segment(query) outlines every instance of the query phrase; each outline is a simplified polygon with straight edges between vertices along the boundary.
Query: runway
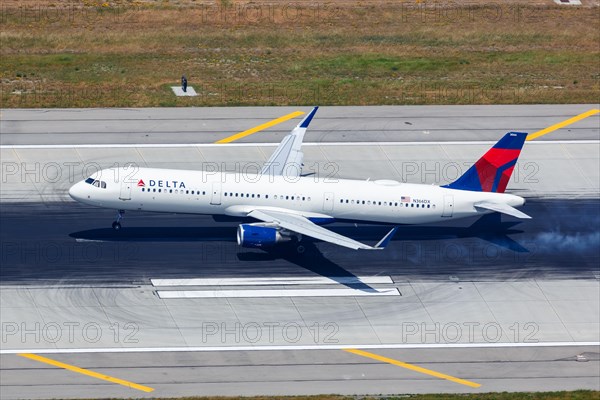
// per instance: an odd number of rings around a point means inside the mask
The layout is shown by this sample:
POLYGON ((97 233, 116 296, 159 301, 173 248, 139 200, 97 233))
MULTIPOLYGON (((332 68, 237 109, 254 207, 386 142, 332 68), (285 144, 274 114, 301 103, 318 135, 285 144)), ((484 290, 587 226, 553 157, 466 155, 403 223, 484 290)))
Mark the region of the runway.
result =
MULTIPOLYGON (((2 333, 0 348, 0 398, 39 398, 122 397, 212 395, 380 394, 600 389, 600 307, 600 134, 597 115, 527 143, 508 190, 527 198, 523 211, 533 217, 525 222, 493 215, 451 223, 401 227, 386 250, 379 252, 356 252, 308 239, 303 255, 283 246, 267 251, 241 248, 234 241, 238 222, 205 216, 127 212, 120 233, 109 228, 115 212, 75 204, 66 195, 67 187, 92 164, 103 167, 128 162, 149 166, 197 169, 208 163, 223 162, 219 167, 235 171, 250 162, 261 162, 296 122, 290 121, 223 147, 209 143, 299 108, 254 108, 99 110, 2 110, 1 130, 2 182, 0 193, 0 298, 2 333), (151 388, 149 392, 65 370, 16 355, 24 351, 151 388), (347 348, 373 352, 378 360, 347 352, 347 348), (381 357, 399 361, 392 365, 381 357)), ((322 107, 307 136, 306 161, 337 166, 336 176, 441 184, 450 179, 447 167, 469 165, 506 130, 539 130, 598 105, 540 105, 534 106, 322 107)), ((333 224, 330 229, 367 243, 376 243, 389 228, 385 226, 333 224)))
MULTIPOLYGON (((307 107, 238 107, 119 109, 36 109, 2 110, 0 145, 55 144, 155 144, 178 143, 213 143, 225 137, 286 114, 299 110, 306 112, 311 109, 307 107)), ((468 141, 495 141, 508 131, 534 132, 598 106, 594 105, 468 105, 464 106, 382 106, 360 107, 322 107, 310 127, 306 142, 429 142, 459 140, 468 141)), ((598 140, 597 118, 589 118, 539 140, 598 140)), ((299 120, 293 120, 240 140, 241 143, 268 143, 279 142, 299 120)))
MULTIPOLYGON (((532 216, 532 220, 522 222, 504 217, 501 221, 497 218, 471 219, 450 224, 401 227, 389 247, 383 252, 350 252, 326 243, 307 241, 307 253, 299 255, 284 246, 267 251, 240 248, 235 241, 237 222, 216 222, 209 216, 156 214, 139 212, 126 213, 123 231, 114 232, 110 226, 114 218, 113 211, 93 208, 74 203, 38 204, 3 204, 1 208, 2 268, 0 272, 2 282, 14 284, 69 283, 130 283, 147 282, 147 278, 281 276, 298 276, 313 274, 326 276, 373 275, 389 274, 404 279, 448 280, 451 275, 462 280, 513 280, 535 278, 562 279, 595 279, 600 263, 599 200, 553 200, 531 199, 522 210, 532 216)), ((368 243, 378 241, 389 229, 384 226, 333 224, 330 229, 368 243)))
POLYGON ((576 355, 594 349, 583 347, 565 348, 466 349, 383 351, 386 355, 431 368, 470 377, 483 385, 477 389, 455 384, 338 351, 293 351, 192 353, 80 354, 64 355, 60 358, 71 363, 93 368, 104 373, 127 377, 133 381, 151 386, 156 391, 149 393, 131 390, 106 383, 96 383, 90 378, 73 377, 42 365, 36 365, 14 355, 2 357, 3 399, 28 397, 33 398, 48 398, 48 389, 53 393, 60 387, 61 398, 80 398, 83 388, 87 397, 149 397, 167 393, 171 396, 212 395, 273 395, 337 393, 350 395, 372 391, 379 393, 396 393, 400 391, 439 393, 451 392, 482 393, 493 391, 531 391, 574 390, 584 387, 597 387, 598 365, 597 354, 588 362, 576 362, 576 355))

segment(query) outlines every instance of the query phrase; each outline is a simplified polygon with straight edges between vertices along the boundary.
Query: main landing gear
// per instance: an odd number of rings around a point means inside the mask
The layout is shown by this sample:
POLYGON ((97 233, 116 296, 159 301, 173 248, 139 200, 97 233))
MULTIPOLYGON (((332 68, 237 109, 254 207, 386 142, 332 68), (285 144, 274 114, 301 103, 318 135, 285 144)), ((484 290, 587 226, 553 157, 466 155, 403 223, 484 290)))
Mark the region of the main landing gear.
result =
POLYGON ((302 234, 292 234, 291 237, 292 242, 292 246, 295 247, 297 254, 303 254, 306 250, 305 246, 301 243, 302 238, 302 234))
POLYGON ((120 230, 121 228, 121 226, 120 221, 123 219, 125 211, 123 210, 118 210, 116 219, 117 220, 112 223, 112 228, 116 231, 120 230))

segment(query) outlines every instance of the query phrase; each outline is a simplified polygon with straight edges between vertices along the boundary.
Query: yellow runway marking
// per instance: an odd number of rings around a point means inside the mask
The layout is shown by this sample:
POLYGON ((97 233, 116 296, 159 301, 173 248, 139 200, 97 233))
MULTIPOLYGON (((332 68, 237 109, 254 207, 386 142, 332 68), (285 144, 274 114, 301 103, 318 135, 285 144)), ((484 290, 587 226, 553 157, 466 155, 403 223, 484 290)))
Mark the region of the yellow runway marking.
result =
POLYGON ((407 369, 425 374, 457 383, 475 388, 481 387, 481 384, 458 378, 428 369, 389 358, 365 351, 356 349, 344 349, 344 351, 379 361, 402 367, 407 369))
POLYGON ((546 134, 554 131, 569 125, 586 118, 596 114, 600 113, 600 109, 593 109, 588 111, 571 118, 558 123, 546 128, 534 133, 528 135, 526 140, 533 140, 546 134))
POLYGON ((131 388, 146 392, 151 392, 155 389, 124 380, 95 372, 57 361, 34 354, 26 353, 20 353, 19 356, 27 358, 71 371, 75 372, 99 379, 122 385, 131 388))
POLYGON ((304 112, 296 111, 265 123, 252 128, 242 132, 240 132, 229 137, 220 140, 214 143, 220 144, 229 143, 234 141, 245 137, 257 132, 268 128, 296 117, 304 114, 304 112))

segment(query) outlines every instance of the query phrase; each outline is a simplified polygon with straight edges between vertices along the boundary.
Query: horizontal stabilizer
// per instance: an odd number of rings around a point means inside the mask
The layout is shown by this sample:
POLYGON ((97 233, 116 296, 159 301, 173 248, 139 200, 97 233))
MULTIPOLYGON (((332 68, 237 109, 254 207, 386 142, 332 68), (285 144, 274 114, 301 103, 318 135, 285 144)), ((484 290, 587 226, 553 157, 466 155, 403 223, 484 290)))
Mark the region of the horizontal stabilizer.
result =
POLYGON ((477 208, 485 209, 513 216, 517 218, 524 219, 531 219, 530 216, 507 204, 487 202, 481 202, 474 205, 477 208))

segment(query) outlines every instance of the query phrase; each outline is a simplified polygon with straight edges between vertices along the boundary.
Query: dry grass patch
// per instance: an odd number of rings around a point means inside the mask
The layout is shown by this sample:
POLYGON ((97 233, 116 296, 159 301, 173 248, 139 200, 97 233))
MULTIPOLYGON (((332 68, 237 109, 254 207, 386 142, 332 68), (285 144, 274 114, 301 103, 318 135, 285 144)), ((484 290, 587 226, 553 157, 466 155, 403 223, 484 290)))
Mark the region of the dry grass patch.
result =
POLYGON ((1 100, 3 107, 154 106, 353 104, 581 103, 598 102, 600 75, 600 25, 597 6, 588 1, 585 7, 559 7, 551 1, 468 2, 336 1, 254 2, 233 0, 214 2, 186 0, 155 1, 65 2, 6 0, 2 6, 0 41, 1 100), (201 95, 195 98, 175 98, 168 86, 176 84, 183 73, 201 95))

